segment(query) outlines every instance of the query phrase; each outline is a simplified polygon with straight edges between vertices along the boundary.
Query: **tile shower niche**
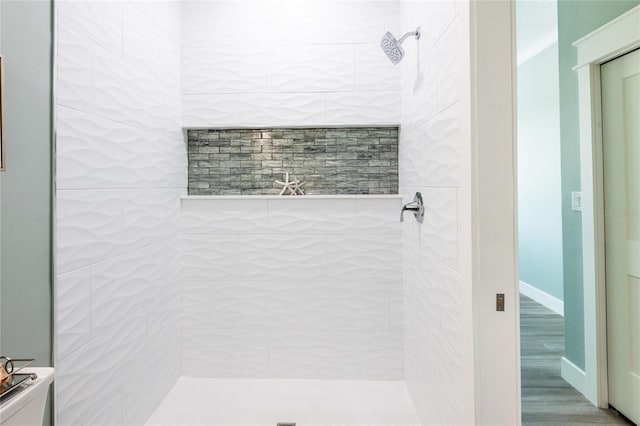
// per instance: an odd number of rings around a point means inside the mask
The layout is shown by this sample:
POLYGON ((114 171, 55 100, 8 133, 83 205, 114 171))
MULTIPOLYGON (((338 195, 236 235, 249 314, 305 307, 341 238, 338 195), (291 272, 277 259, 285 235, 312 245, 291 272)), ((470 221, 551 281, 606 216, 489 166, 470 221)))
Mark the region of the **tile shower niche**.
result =
POLYGON ((359 194, 398 194, 398 127, 368 127, 363 128, 282 128, 260 129, 210 129, 188 130, 189 181, 188 186, 190 195, 278 195, 283 187, 275 182, 283 179, 286 172, 294 179, 305 182, 302 190, 310 195, 359 194))

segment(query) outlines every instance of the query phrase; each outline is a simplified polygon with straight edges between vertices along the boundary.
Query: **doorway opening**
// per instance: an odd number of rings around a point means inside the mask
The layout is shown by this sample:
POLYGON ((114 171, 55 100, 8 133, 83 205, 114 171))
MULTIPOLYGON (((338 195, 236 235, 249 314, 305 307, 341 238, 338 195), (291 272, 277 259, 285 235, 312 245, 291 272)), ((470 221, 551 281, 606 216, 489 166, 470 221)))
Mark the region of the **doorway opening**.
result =
POLYGON ((581 159, 579 125, 578 73, 573 70, 576 62, 573 43, 639 3, 581 2, 560 0, 538 1, 518 0, 516 4, 517 31, 518 111, 518 192, 521 312, 522 424, 549 422, 595 424, 628 424, 628 420, 592 397, 592 357, 589 350, 595 337, 589 332, 591 321, 588 282, 591 276, 583 270, 592 260, 583 253, 584 241, 592 239, 584 230, 584 204, 590 202, 585 185, 581 183, 581 159))

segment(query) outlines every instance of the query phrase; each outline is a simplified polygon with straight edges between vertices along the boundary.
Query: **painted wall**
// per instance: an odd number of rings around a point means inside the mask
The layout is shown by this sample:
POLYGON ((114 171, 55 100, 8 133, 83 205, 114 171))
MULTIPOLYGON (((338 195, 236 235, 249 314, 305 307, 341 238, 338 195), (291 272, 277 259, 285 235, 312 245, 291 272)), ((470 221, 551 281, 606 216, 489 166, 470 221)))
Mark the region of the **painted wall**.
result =
POLYGON ((345 124, 395 124, 399 122, 400 100, 399 92, 400 82, 399 68, 391 66, 387 58, 380 54, 379 42, 386 29, 397 28, 397 2, 373 1, 269 1, 227 1, 183 1, 182 85, 183 127, 291 126, 345 124))
POLYGON ((563 274, 560 148, 560 139, 558 77, 558 43, 554 43, 518 65, 518 213, 520 268, 520 280, 560 300, 563 300, 563 274))
POLYGON ((577 74, 571 69, 576 64, 576 51, 571 43, 640 3, 636 0, 599 0, 580 2, 569 0, 558 0, 558 28, 560 108, 562 175, 562 205, 565 320, 565 342, 566 358, 583 370, 585 365, 584 328, 584 298, 582 278, 582 247, 581 214, 571 210, 570 193, 580 189, 579 134, 577 74))
POLYGON ((402 1, 401 6, 401 27, 390 28, 397 34, 422 26, 422 35, 418 43, 413 39, 407 39, 404 44, 406 55, 402 62, 402 113, 399 152, 400 193, 405 197, 405 202, 412 200, 415 192, 420 191, 425 198, 426 212, 424 223, 419 224, 411 217, 403 223, 404 245, 405 357, 405 380, 421 421, 425 424, 470 424, 474 422, 472 299, 471 277, 467 273, 470 268, 470 259, 465 253, 470 244, 471 233, 461 232, 471 220, 465 191, 470 191, 470 181, 466 178, 470 165, 464 162, 469 149, 468 117, 469 88, 469 37, 468 4, 464 2, 418 2, 402 1))
MULTIPOLYGON (((37 366, 51 366, 51 157, 52 149, 51 116, 52 5, 50 1, 27 2, 3 0, 0 4, 1 52, 5 58, 5 126, 7 170, 1 173, 0 230, 1 238, 0 285, 1 312, 0 325, 0 353, 17 358, 36 358, 37 366)), ((45 424, 51 424, 51 413, 49 403, 45 415, 45 424)))
POLYGON ((183 272, 183 374, 197 377, 284 378, 403 380, 402 251, 399 217, 400 196, 374 197, 254 197, 185 199, 181 202, 184 239, 183 272))
POLYGON ((57 424, 143 424, 180 376, 180 271, 177 247, 178 241, 179 197, 186 192, 186 149, 180 125, 179 53, 180 39, 180 2, 56 1, 57 23, 57 71, 55 107, 57 132, 56 215, 56 320, 57 424))

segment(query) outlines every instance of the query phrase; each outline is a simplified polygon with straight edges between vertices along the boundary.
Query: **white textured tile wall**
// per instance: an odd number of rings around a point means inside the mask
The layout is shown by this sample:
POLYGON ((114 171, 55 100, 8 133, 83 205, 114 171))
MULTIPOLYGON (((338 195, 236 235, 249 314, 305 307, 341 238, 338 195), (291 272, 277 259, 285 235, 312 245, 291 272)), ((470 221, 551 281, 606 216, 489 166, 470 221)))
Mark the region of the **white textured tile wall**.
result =
POLYGON ((180 210, 179 197, 185 193, 187 168, 185 147, 180 127, 180 2, 64 1, 55 2, 57 16, 56 147, 56 245, 55 322, 57 424, 143 424, 181 374, 180 354, 181 350, 179 233, 178 222, 180 210))
POLYGON ((408 219, 403 225, 404 263, 404 377, 420 419, 425 424, 469 424, 473 422, 473 391, 469 372, 473 366, 471 312, 471 284, 463 280, 461 271, 471 265, 462 265, 459 256, 461 244, 469 244, 469 236, 459 234, 460 223, 470 219, 470 213, 460 207, 461 191, 466 184, 464 170, 470 166, 463 163, 465 144, 469 144, 467 131, 469 124, 466 99, 470 77, 462 59, 469 56, 468 41, 464 43, 464 29, 469 26, 464 1, 404 1, 400 2, 402 28, 406 30, 421 26, 422 35, 418 43, 409 38, 404 44, 406 55, 402 62, 402 114, 399 147, 399 185, 406 202, 411 201, 415 192, 421 191, 427 208, 423 224, 408 219))
POLYGON ((313 0, 308 1, 252 0, 246 1, 182 1, 182 83, 183 127, 231 126, 256 126, 397 124, 400 119, 400 67, 393 66, 378 46, 386 30, 399 31, 399 7, 396 1, 335 1, 313 0))
POLYGON ((183 354, 183 370, 186 375, 216 377, 262 377, 348 379, 403 379, 402 251, 401 232, 398 216, 401 198, 391 196, 378 198, 368 197, 321 198, 304 197, 288 198, 183 199, 181 220, 184 237, 182 301, 184 335, 183 354))

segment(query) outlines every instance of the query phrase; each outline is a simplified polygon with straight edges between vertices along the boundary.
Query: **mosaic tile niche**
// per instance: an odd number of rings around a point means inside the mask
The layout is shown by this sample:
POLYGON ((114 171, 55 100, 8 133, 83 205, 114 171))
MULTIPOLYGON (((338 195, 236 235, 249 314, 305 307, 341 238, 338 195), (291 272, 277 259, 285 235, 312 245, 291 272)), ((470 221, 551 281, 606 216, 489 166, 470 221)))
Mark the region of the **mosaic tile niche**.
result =
POLYGON ((274 182, 284 180, 284 174, 289 172, 290 178, 306 182, 302 188, 306 194, 398 194, 398 127, 368 127, 364 128, 303 128, 255 129, 210 129, 188 130, 189 182, 189 195, 278 195, 283 187, 274 182))

